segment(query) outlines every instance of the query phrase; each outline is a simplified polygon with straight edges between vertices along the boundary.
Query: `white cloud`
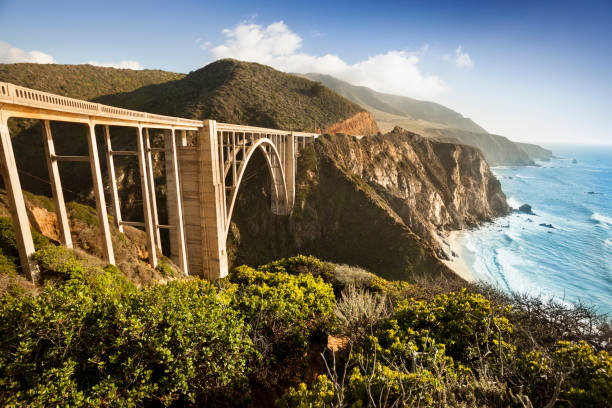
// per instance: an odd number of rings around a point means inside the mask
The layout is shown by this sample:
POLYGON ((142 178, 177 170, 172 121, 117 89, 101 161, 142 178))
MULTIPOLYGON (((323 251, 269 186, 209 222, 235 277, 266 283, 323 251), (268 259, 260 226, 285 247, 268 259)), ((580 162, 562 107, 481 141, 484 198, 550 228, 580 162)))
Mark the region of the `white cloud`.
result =
POLYGON ((449 90, 444 82, 436 76, 424 74, 419 67, 420 57, 428 50, 424 48, 416 53, 399 50, 394 50, 372 56, 360 62, 349 64, 336 55, 328 54, 321 56, 314 56, 299 51, 302 45, 302 38, 292 31, 282 20, 266 26, 247 23, 240 24, 231 29, 225 29, 221 32, 225 37, 225 43, 212 48, 212 55, 216 58, 232 58, 265 64, 287 72, 328 74, 356 85, 366 86, 379 91, 409 96, 429 98, 449 90))
POLYGON ((6 42, 0 41, 0 63, 9 63, 28 62, 44 64, 49 64, 55 62, 52 56, 39 51, 26 51, 13 47, 6 42))
POLYGON ((142 70, 143 68, 141 64, 137 61, 129 60, 123 60, 118 63, 110 62, 105 62, 101 63, 96 61, 90 61, 87 63, 96 66, 105 67, 109 67, 123 69, 142 70))
POLYGON ((465 52, 463 52, 462 47, 463 46, 459 46, 455 51, 456 55, 456 57, 454 61, 455 65, 459 68, 465 68, 469 69, 473 67, 474 64, 469 54, 465 52))

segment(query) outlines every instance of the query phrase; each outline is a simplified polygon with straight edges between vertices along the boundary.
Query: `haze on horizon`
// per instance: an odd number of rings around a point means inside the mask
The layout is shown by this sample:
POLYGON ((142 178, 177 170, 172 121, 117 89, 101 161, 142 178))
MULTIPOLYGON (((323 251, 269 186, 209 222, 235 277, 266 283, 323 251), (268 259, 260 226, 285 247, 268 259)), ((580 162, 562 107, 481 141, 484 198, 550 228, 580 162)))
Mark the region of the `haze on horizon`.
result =
POLYGON ((99 65, 135 69, 160 69, 187 73, 222 57, 263 63, 287 72, 328 74, 356 85, 363 85, 378 91, 438 102, 468 116, 490 132, 503 135, 517 141, 547 143, 612 144, 612 2, 604 0, 490 4, 442 2, 382 2, 363 4, 343 1, 330 3, 316 1, 305 4, 236 1, 222 6, 214 2, 175 1, 171 4, 109 1, 103 4, 88 4, 74 1, 25 3, 12 0, 0 1, 0 63, 26 62, 99 65))

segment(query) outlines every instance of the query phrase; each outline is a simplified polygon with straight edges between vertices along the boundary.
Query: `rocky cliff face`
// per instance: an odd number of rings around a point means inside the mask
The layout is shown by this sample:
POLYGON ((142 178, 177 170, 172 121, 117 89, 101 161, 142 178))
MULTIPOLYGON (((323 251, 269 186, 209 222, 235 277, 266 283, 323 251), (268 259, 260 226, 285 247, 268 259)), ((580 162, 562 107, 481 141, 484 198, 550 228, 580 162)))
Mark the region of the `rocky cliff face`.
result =
POLYGON ((399 129, 385 135, 360 139, 343 135, 321 137, 313 146, 301 150, 299 159, 298 188, 294 213, 288 217, 278 217, 268 214, 268 182, 264 169, 257 171, 257 164, 252 167, 257 173, 240 193, 229 243, 234 263, 262 263, 274 258, 302 252, 309 253, 332 261, 361 265, 383 277, 410 280, 419 276, 454 275, 439 259, 445 257, 438 242, 439 232, 475 224, 507 212, 508 208, 499 183, 493 176, 479 150, 459 144, 436 142, 399 129))
POLYGON ((435 235, 435 231, 460 229, 507 213, 508 207, 499 182, 492 174, 482 154, 475 148, 460 144, 433 141, 396 127, 391 133, 381 137, 365 138, 359 141, 350 137, 329 145, 329 152, 334 161, 351 173, 357 175, 376 190, 402 219, 404 223, 421 236, 430 239, 435 235))

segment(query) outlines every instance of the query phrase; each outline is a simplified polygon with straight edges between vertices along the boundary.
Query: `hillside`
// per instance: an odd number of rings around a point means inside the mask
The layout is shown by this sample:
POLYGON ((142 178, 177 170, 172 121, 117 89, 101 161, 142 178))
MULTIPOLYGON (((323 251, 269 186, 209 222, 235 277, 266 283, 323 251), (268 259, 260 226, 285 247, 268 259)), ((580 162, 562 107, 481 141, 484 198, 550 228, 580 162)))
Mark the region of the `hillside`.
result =
MULTIPOLYGON (((424 121, 436 123, 455 128, 476 132, 486 133, 487 131, 468 118, 464 117, 459 113, 439 104, 407 97, 381 93, 366 87, 353 85, 328 75, 310 73, 305 75, 309 79, 320 82, 324 85, 336 91, 341 95, 367 109, 372 113, 379 111, 402 117, 407 117, 416 121, 424 121)), ((392 129, 382 129, 387 132, 392 129)))
POLYGON ((342 97, 330 89, 320 84, 297 76, 286 74, 264 65, 226 59, 217 61, 189 74, 180 80, 142 88, 135 91, 98 98, 99 102, 117 106, 195 119, 213 119, 224 122, 303 131, 319 131, 365 111, 362 107, 342 97))
POLYGON ((415 133, 448 141, 455 141, 480 148, 490 165, 531 165, 536 160, 546 160, 552 158, 552 152, 535 145, 515 143, 503 136, 489 134, 481 127, 471 120, 452 110, 438 104, 395 95, 381 93, 362 86, 355 86, 328 75, 314 74, 304 75, 329 87, 350 100, 361 105, 372 113, 382 131, 386 132, 398 126, 415 133))
POLYGON ((111 68, 88 65, 66 65, 48 64, 19 63, 15 64, 0 64, 0 81, 7 82, 43 91, 85 100, 92 100, 101 96, 106 95, 132 91, 150 85, 154 85, 183 78, 186 75, 158 70, 136 70, 111 68))

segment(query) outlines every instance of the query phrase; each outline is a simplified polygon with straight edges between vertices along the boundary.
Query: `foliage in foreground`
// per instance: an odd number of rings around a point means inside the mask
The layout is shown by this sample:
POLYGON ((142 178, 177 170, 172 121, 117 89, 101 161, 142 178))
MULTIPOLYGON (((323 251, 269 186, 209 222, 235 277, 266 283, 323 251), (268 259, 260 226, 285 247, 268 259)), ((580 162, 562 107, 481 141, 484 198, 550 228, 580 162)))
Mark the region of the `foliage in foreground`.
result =
POLYGON ((72 252, 61 247, 48 246, 38 251, 36 257, 42 268, 51 269, 64 278, 60 284, 46 286, 40 295, 34 296, 9 291, 0 301, 0 401, 6 406, 139 406, 155 404, 228 404, 228 396, 232 402, 246 401, 252 368, 261 364, 262 353, 252 340, 262 340, 276 347, 265 356, 282 360, 295 345, 302 352, 307 349, 309 334, 326 331, 333 307, 333 293, 328 285, 310 275, 295 276, 284 273, 272 274, 243 267, 220 287, 198 279, 171 282, 139 290, 122 276, 117 268, 110 266, 103 269, 83 264, 72 252))
POLYGON ((570 309, 526 297, 512 298, 480 286, 457 290, 431 283, 420 285, 385 281, 357 268, 328 264, 312 257, 299 256, 252 268, 243 265, 217 284, 197 279, 176 280, 138 290, 117 268, 88 261, 69 249, 45 244, 36 252, 36 259, 47 276, 54 275, 37 296, 10 289, 0 298, 0 406, 118 406, 267 406, 276 395, 279 407, 395 407, 400 406, 445 407, 489 406, 494 407, 584 407, 607 406, 612 397, 612 363, 609 326, 583 307, 570 309), (339 352, 325 354, 324 366, 314 364, 313 358, 322 348, 328 333, 341 337, 339 352))
MULTIPOLYGON (((514 322, 523 311, 513 311, 510 306, 493 303, 481 294, 462 290, 435 295, 427 300, 403 299, 394 302, 394 312, 388 317, 370 318, 361 329, 370 331, 367 336, 353 329, 348 339, 351 346, 344 356, 332 356, 333 364, 328 365, 327 372, 309 386, 302 384, 289 390, 277 404, 282 407, 321 407, 368 406, 385 407, 408 406, 436 407, 453 406, 481 406, 506 407, 563 406, 584 407, 607 406, 612 399, 612 358, 603 347, 609 347, 609 339, 600 336, 600 347, 593 346, 584 341, 559 341, 547 346, 547 339, 532 336, 529 347, 515 330, 514 322)), ((355 300, 355 290, 344 293, 338 305, 350 302, 370 303, 372 311, 376 301, 366 292, 361 300, 355 300)), ((397 287, 386 285, 397 296, 397 287)), ((409 293, 409 286, 401 285, 409 293)))

